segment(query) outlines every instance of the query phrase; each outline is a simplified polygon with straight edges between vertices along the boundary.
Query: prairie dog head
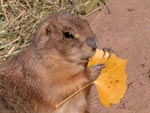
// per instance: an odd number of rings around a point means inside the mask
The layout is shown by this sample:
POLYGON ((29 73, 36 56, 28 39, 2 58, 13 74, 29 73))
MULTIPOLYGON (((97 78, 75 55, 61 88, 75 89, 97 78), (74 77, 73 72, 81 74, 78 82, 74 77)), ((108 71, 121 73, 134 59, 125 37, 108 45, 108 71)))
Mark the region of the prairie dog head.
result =
POLYGON ((87 63, 87 59, 93 55, 95 51, 96 47, 97 48, 95 40, 95 35, 91 30, 90 26, 87 21, 75 16, 73 16, 67 13, 61 13, 59 14, 50 16, 44 21, 43 22, 37 31, 36 36, 34 40, 36 46, 42 50, 46 51, 45 55, 46 54, 50 53, 53 54, 52 51, 57 51, 58 54, 67 60, 78 64, 83 64, 87 63))

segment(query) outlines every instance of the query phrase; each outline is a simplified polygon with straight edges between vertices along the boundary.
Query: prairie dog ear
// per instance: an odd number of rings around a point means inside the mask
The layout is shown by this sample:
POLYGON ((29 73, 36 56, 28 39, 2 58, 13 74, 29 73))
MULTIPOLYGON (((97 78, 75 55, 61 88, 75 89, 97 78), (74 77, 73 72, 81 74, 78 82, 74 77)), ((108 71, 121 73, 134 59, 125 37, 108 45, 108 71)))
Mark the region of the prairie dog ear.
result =
POLYGON ((48 25, 47 27, 46 25, 45 31, 45 35, 50 37, 51 33, 52 33, 53 25, 48 25))
POLYGON ((51 36, 52 31, 53 27, 54 26, 50 23, 53 23, 48 20, 45 20, 45 22, 44 20, 38 28, 35 35, 33 42, 38 48, 42 48, 44 46, 51 36))
POLYGON ((51 34, 52 28, 51 29, 52 25, 49 24, 51 23, 47 20, 46 20, 42 23, 41 24, 39 27, 36 32, 37 36, 37 37, 46 36, 51 34))

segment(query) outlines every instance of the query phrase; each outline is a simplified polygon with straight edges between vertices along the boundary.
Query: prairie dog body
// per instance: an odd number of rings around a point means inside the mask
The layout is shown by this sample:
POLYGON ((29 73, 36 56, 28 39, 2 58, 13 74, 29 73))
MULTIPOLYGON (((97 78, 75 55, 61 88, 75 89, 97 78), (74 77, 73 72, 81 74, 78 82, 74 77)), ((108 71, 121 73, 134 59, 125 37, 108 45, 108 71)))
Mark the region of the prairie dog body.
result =
POLYGON ((18 55, 6 61, 4 64, 0 65, 0 113, 88 113, 88 104, 87 99, 88 91, 83 91, 78 94, 66 103, 57 109, 55 109, 55 105, 56 105, 84 85, 95 79, 99 75, 100 70, 97 65, 89 68, 86 67, 89 57, 91 57, 94 53, 96 48, 95 37, 94 33, 91 30, 89 25, 86 21, 74 16, 67 14, 58 14, 49 17, 43 21, 37 30, 33 40, 31 44, 27 47, 18 55))

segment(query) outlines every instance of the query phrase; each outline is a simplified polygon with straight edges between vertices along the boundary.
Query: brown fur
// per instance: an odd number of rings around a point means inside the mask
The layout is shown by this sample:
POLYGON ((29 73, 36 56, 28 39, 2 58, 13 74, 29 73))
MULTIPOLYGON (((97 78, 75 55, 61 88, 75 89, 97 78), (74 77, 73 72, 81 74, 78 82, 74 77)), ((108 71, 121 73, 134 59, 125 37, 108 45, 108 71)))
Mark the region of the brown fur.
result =
POLYGON ((68 14, 58 14, 49 17, 43 22, 37 30, 32 43, 19 54, 16 56, 6 61, 4 64, 0 65, 0 113, 83 113, 87 112, 87 95, 86 91, 82 91, 66 103, 57 109, 54 108, 56 104, 57 104, 63 100, 71 94, 89 82, 98 75, 99 71, 96 67, 86 68, 87 59, 92 56, 94 52, 90 46, 86 43, 86 39, 89 37, 95 38, 95 36, 92 32, 87 22, 77 17, 72 16, 68 14), (63 32, 70 32, 74 35, 75 39, 66 39, 63 34, 63 32))

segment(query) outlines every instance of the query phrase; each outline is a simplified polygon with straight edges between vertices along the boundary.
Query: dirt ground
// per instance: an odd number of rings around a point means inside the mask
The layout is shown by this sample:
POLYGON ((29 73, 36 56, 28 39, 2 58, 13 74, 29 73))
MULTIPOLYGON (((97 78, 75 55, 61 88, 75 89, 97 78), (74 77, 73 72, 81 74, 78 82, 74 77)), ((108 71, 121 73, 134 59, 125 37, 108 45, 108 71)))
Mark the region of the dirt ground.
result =
MULTIPOLYGON (((121 99, 121 103, 117 105, 113 105, 109 108, 104 108, 98 100, 98 99, 93 102, 92 103, 90 109, 91 107, 91 113, 150 113, 150 0, 110 0, 108 4, 109 9, 110 7, 111 14, 106 13, 108 12, 106 8, 101 12, 103 13, 97 13, 93 15, 91 15, 88 19, 94 32, 96 33, 97 37, 97 41, 99 48, 107 47, 111 47, 118 56, 129 60, 127 67, 128 81, 127 79, 128 88, 127 92, 124 97, 124 98, 121 99)), ((93 90, 95 90, 95 88, 93 88, 91 96, 92 95, 96 95, 93 90)))

